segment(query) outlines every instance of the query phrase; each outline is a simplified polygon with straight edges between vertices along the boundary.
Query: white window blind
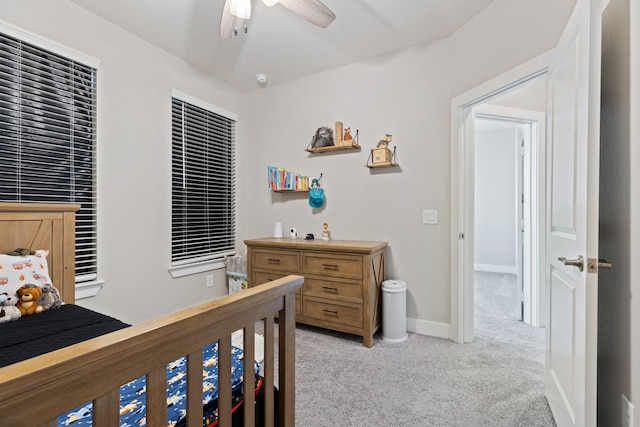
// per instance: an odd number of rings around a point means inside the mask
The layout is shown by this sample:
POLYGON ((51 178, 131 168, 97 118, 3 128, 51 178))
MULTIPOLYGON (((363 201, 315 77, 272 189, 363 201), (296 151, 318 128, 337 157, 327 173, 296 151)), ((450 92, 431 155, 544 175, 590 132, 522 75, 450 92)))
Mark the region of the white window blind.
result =
POLYGON ((0 201, 52 203, 77 203, 82 205, 76 217, 76 282, 97 279, 97 250, 95 154, 96 88, 97 69, 0 32, 0 171, 0 201))
POLYGON ((235 243, 235 135, 236 119, 216 107, 203 103, 186 96, 182 96, 174 92, 172 99, 172 251, 171 258, 173 266, 186 265, 219 259, 234 253, 235 243))

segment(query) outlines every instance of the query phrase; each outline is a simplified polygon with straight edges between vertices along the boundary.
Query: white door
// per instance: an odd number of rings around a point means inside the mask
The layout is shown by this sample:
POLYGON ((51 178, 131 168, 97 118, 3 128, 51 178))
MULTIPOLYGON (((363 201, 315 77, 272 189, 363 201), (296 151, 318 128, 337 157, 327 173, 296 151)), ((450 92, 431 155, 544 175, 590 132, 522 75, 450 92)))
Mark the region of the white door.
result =
POLYGON ((588 259, 598 259, 598 210, 600 75, 601 6, 599 0, 579 0, 557 47, 558 54, 551 72, 551 144, 548 151, 547 234, 547 252, 546 273, 549 292, 545 373, 547 398, 558 426, 596 426, 597 298, 597 273, 588 272, 588 259), (582 268, 566 264, 582 264, 582 268))

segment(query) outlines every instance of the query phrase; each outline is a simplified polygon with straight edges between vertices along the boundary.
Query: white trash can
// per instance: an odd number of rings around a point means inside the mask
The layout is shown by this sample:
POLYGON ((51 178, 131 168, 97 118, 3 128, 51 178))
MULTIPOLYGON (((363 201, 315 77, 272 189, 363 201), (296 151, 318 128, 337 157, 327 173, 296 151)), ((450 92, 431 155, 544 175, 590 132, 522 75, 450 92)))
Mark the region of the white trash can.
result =
POLYGON ((406 341, 408 337, 406 325, 406 291, 407 287, 405 282, 400 280, 385 280, 382 284, 382 337, 384 341, 399 342, 406 341))

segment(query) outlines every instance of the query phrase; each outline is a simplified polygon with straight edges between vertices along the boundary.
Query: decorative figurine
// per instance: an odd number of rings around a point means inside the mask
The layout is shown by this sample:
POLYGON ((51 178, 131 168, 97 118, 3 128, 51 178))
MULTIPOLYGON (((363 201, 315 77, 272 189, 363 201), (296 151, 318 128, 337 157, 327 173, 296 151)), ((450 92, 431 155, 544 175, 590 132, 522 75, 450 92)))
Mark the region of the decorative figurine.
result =
POLYGON ((328 229, 328 223, 324 223, 323 225, 322 238, 324 240, 329 240, 330 238, 330 233, 328 229))
POLYGON ((335 146, 333 135, 333 130, 325 126, 322 127, 318 128, 310 143, 311 148, 319 148, 329 146, 335 146))
POLYGON ((392 139, 392 135, 386 133, 382 140, 379 141, 377 145, 377 148, 388 147, 389 141, 390 143, 392 139))
POLYGON ((346 127, 344 131, 344 140, 351 140, 353 139, 351 134, 350 133, 350 127, 346 127))

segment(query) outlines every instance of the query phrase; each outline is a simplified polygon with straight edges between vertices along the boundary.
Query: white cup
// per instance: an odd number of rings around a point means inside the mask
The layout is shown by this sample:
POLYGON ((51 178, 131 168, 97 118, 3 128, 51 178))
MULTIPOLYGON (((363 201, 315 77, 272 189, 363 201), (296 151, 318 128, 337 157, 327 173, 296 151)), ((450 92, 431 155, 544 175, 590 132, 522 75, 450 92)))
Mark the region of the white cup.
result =
POLYGON ((275 222, 274 231, 273 237, 278 238, 282 238, 283 236, 283 227, 281 222, 275 222))

